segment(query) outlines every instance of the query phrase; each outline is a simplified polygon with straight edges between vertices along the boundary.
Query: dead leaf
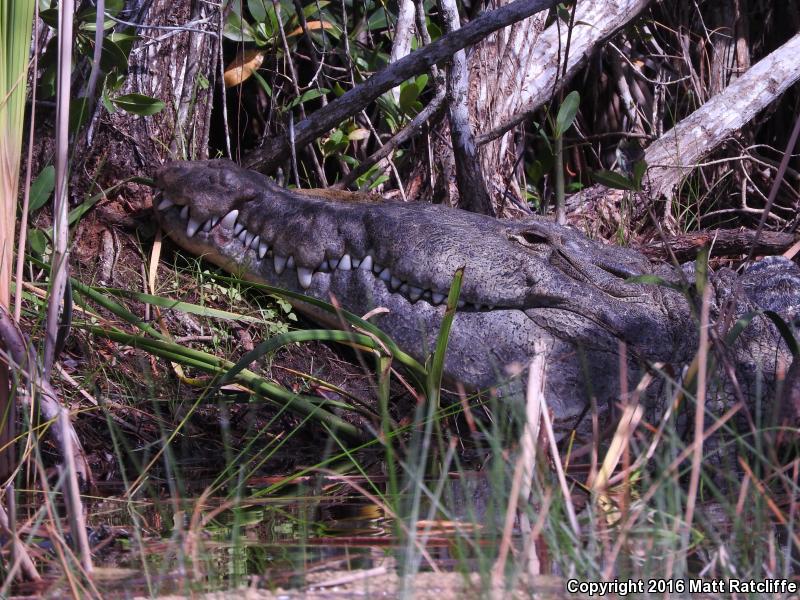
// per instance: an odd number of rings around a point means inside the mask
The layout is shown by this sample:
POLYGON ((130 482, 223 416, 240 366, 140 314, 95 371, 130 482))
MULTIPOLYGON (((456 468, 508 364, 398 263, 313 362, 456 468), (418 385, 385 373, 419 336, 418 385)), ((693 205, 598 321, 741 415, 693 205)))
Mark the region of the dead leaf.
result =
MULTIPOLYGON (((326 21, 310 21, 306 23, 306 29, 309 31, 324 29, 323 30, 335 28, 334 24, 326 21)), ((304 32, 302 27, 298 27, 289 33, 287 37, 291 37, 300 35, 304 32)))
POLYGON ((264 51, 256 49, 247 49, 249 50, 240 51, 231 63, 229 63, 224 72, 224 80, 226 88, 234 87, 241 84, 246 80, 261 66, 264 56, 264 51))

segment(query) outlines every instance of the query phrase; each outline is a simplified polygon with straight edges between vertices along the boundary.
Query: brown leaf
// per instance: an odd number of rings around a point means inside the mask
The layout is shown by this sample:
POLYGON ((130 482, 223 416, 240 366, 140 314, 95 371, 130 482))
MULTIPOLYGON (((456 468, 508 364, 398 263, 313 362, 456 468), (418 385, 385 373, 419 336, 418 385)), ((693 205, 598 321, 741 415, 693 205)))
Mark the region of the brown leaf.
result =
MULTIPOLYGON (((332 23, 325 21, 308 21, 305 28, 309 31, 315 30, 326 29, 332 29, 335 27, 332 23)), ((286 37, 291 37, 300 35, 304 32, 302 27, 298 27, 290 32, 286 37)))
POLYGON ((264 50, 248 49, 239 52, 232 62, 226 66, 224 73, 224 80, 226 88, 234 87, 241 84, 246 80, 261 66, 264 56, 264 50))

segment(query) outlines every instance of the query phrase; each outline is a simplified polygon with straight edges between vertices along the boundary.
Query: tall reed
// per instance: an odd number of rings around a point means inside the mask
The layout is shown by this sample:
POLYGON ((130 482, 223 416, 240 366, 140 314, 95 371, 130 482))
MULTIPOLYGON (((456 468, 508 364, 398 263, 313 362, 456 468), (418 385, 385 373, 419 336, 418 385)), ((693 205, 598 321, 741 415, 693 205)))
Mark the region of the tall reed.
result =
MULTIPOLYGON (((9 311, 15 227, 15 215, 19 183, 19 175, 26 94, 27 74, 30 50, 31 32, 35 0, 0 0, 0 103, 0 310, 9 311)), ((13 436, 8 366, 0 362, 0 449, 6 447, 13 436)), ((6 451, 0 450, 0 481, 5 480, 12 470, 14 459, 13 452, 9 447, 6 451)))

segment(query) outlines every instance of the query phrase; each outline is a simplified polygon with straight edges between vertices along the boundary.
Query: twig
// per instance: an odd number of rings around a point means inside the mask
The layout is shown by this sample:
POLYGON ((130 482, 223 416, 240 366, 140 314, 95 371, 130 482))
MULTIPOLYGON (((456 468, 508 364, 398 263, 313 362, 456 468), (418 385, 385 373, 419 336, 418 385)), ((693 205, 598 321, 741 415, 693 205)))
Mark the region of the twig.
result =
MULTIPOLYGON (((544 392, 546 356, 542 342, 538 341, 534 348, 534 358, 530 365, 526 399, 526 418, 521 443, 522 451, 515 466, 502 535, 497 558, 492 569, 492 583, 495 590, 502 589, 506 561, 511 547, 513 528, 517 513, 518 502, 527 503, 531 490, 543 410, 546 411, 544 392)), ((536 559, 534 550, 531 559, 536 559)))
POLYGON ((782 180, 788 166, 788 163, 798 139, 800 135, 800 114, 795 119, 795 124, 772 185, 767 202, 764 208, 757 228, 753 245, 751 248, 746 261, 747 264, 752 260, 755 250, 756 245, 766 222, 767 217, 770 213, 782 180))
POLYGON ((217 33, 209 30, 191 28, 194 25, 201 25, 208 22, 207 18, 198 19, 191 21, 185 25, 177 26, 153 25, 147 25, 123 20, 106 13, 105 17, 117 23, 140 29, 148 29, 170 31, 178 33, 183 32, 199 33, 209 35, 213 37, 218 37, 217 33))
MULTIPOLYGON (((27 551, 26 547, 21 541, 16 533, 12 528, 4 507, 0 504, 0 533, 11 539, 13 561, 10 567, 5 573, 5 580, 0 588, 0 597, 7 598, 7 587, 11 585, 15 580, 17 571, 21 570, 26 578, 31 581, 40 581, 41 577, 38 572, 34 563, 27 551)), ((6 488, 6 493, 14 495, 13 487, 10 483, 6 488)))
POLYGON ((45 340, 42 364, 42 377, 47 380, 55 360, 59 326, 59 316, 68 278, 68 192, 67 173, 69 157, 69 120, 72 53, 74 4, 73 0, 63 0, 59 5, 59 29, 56 124, 55 187, 53 215, 54 249, 52 259, 50 293, 47 309, 45 340))
POLYGON ((368 171, 374 165, 388 156, 399 146, 407 141, 418 132, 425 123, 439 112, 442 107, 444 99, 444 93, 438 93, 423 110, 418 113, 408 124, 377 150, 364 160, 353 170, 331 187, 338 189, 344 189, 368 171))
POLYGON ((689 487, 687 494, 687 503, 682 533, 683 543, 683 556, 689 556, 689 545, 691 541, 691 535, 692 525, 700 479, 704 433, 707 373, 709 353, 709 319, 711 300, 711 287, 707 281, 703 290, 700 318, 700 330, 698 352, 698 368, 696 402, 694 425, 694 439, 689 487))
POLYGON ((218 39, 218 58, 220 74, 220 86, 222 103, 223 131, 227 156, 229 159, 233 159, 232 155, 230 139, 230 132, 228 120, 228 116, 227 95, 225 83, 225 67, 223 53, 223 39, 222 34, 224 27, 224 11, 219 9, 219 27, 220 35, 218 39))
MULTIPOLYGON (((69 519, 74 541, 79 550, 82 567, 87 574, 91 574, 93 570, 91 551, 88 540, 84 508, 81 500, 74 456, 74 449, 72 445, 72 439, 65 435, 62 439, 62 454, 65 460, 64 492, 69 512, 69 519)), ((61 428, 66 431, 71 427, 68 410, 61 407, 58 418, 61 428)))
MULTIPOLYGON (((69 421, 65 427, 57 417, 61 408, 56 391, 47 379, 41 373, 37 363, 36 353, 7 312, 0 306, 0 337, 3 341, 8 353, 0 353, 0 363, 7 361, 10 367, 28 379, 28 389, 38 390, 38 408, 45 420, 52 422, 50 432, 58 443, 63 447, 62 440, 68 436, 72 441, 70 448, 74 452, 73 461, 76 467, 76 471, 84 481, 90 482, 92 478, 91 471, 76 432, 69 421)), ((33 393, 21 396, 30 403, 33 393)))

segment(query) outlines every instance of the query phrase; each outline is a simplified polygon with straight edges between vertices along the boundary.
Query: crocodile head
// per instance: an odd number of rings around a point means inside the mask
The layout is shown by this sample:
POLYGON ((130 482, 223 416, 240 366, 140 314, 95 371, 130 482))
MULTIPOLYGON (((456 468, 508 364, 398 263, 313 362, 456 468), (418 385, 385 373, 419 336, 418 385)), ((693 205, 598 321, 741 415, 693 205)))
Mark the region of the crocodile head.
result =
POLYGON ((278 187, 268 178, 227 161, 175 162, 161 168, 154 179, 162 194, 156 210, 165 229, 177 243, 227 269, 250 278, 326 300, 333 296, 347 309, 360 315, 380 306, 389 310, 375 319, 407 351, 422 359, 432 346, 446 308, 443 304, 456 269, 464 268, 461 301, 454 320, 445 365, 449 377, 481 388, 504 378, 514 365, 527 366, 537 341, 548 348, 549 386, 558 417, 581 412, 588 390, 615 398, 618 385, 608 373, 617 373, 619 341, 627 343, 633 359, 668 360, 691 353, 691 318, 675 319, 674 314, 690 314, 680 294, 653 286, 626 283, 628 277, 651 272, 650 262, 636 252, 591 241, 575 231, 543 220, 505 221, 436 205, 393 202, 335 202, 310 192, 301 194, 278 187))

